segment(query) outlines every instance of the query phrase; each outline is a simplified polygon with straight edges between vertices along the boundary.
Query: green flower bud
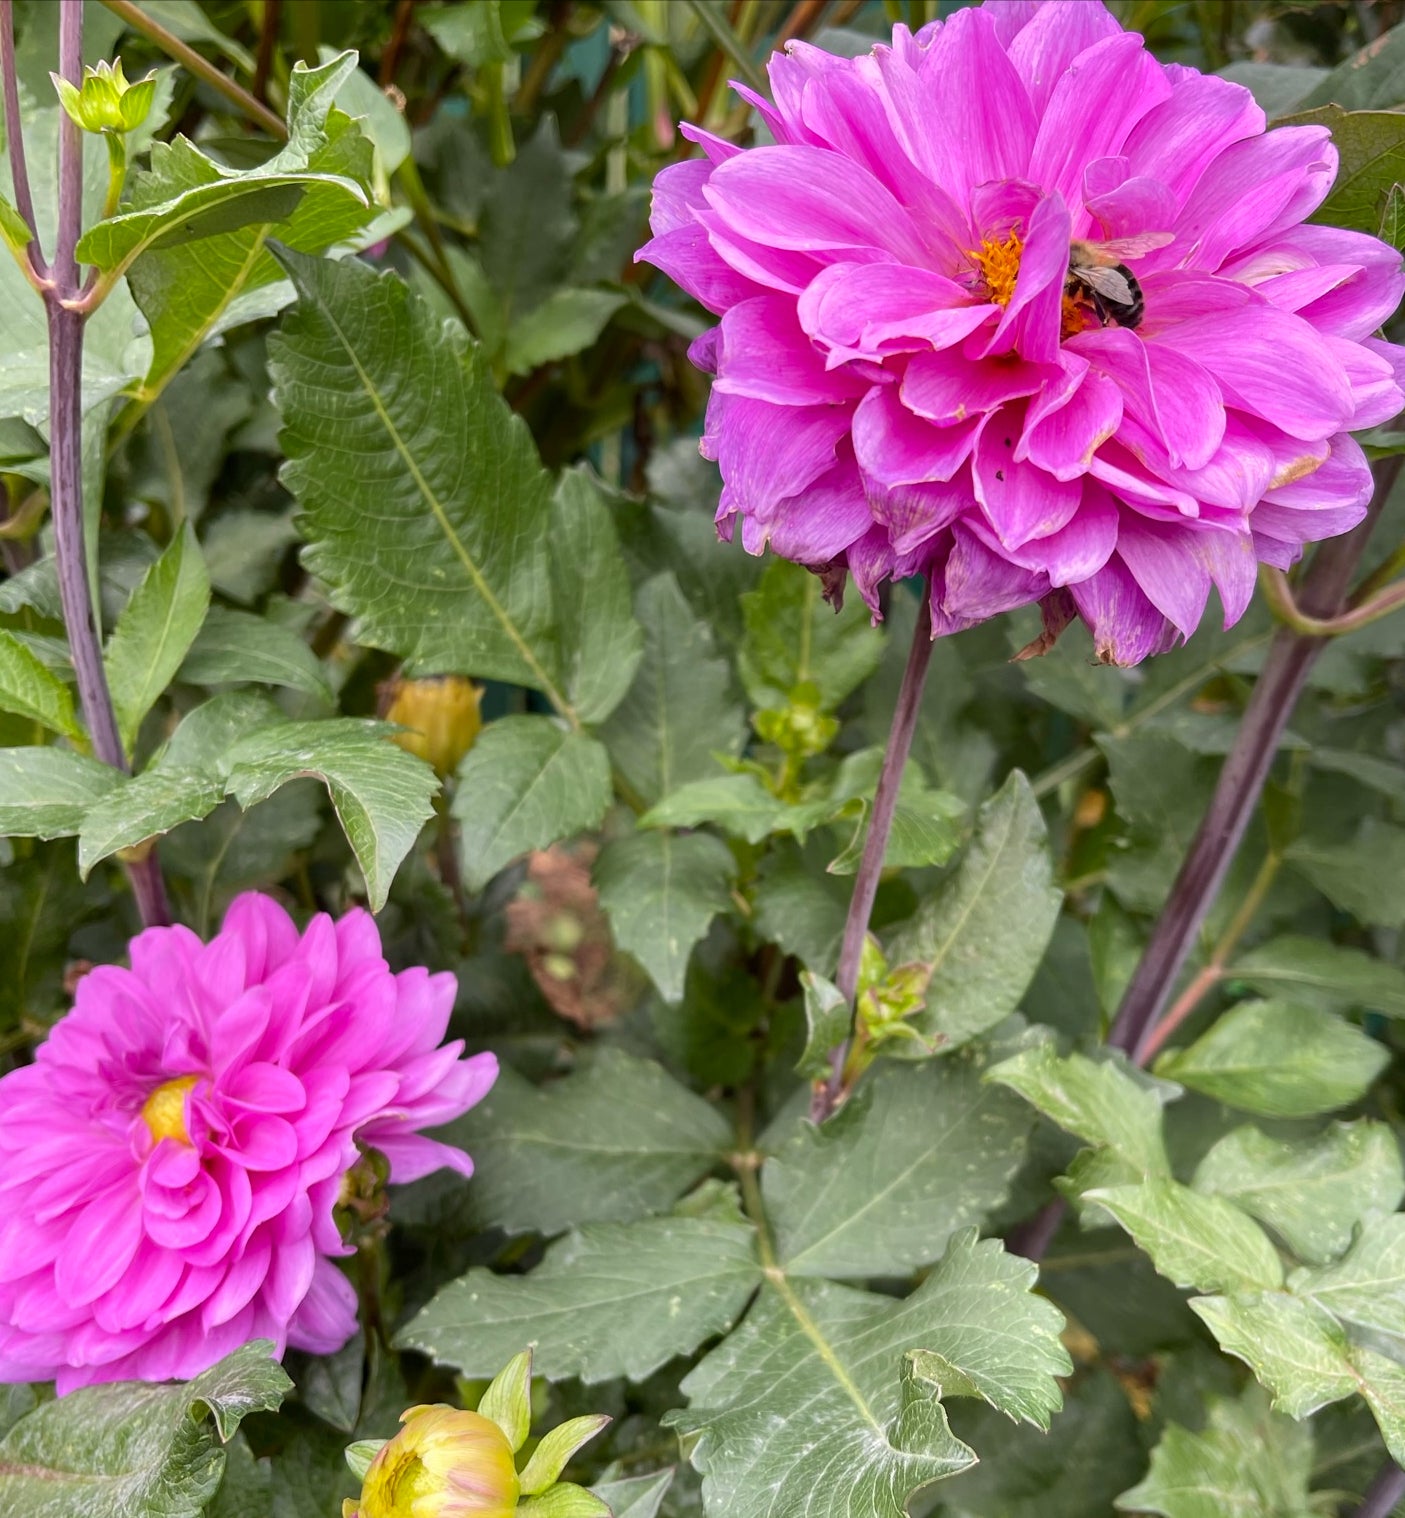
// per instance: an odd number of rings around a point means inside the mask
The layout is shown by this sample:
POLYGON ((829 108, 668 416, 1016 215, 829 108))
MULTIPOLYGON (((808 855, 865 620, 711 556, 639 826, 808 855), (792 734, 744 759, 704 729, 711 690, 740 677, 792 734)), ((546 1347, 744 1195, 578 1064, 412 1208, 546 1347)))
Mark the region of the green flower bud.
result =
POLYGON ((79 127, 93 134, 108 133, 124 135, 141 126, 150 112, 155 97, 156 75, 154 71, 141 81, 129 83, 124 76, 121 59, 111 64, 102 61, 86 70, 80 87, 56 74, 50 74, 64 110, 79 127))

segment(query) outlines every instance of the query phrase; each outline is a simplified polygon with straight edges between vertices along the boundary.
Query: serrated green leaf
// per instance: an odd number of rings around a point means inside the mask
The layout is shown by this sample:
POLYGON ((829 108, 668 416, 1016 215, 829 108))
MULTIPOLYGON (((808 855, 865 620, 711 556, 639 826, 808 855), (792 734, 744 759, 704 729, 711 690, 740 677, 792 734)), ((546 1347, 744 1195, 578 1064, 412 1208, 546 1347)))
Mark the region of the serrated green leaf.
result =
POLYGON ((1277 1117, 1307 1117, 1344 1107, 1359 1099, 1390 1060, 1386 1047, 1334 1014, 1276 1001, 1254 1001, 1230 1009, 1192 1046, 1165 1054, 1155 1064, 1156 1073, 1213 1097, 1236 1109, 1277 1117))
POLYGON ((40 724, 49 730, 80 741, 82 734, 71 693, 66 685, 40 661, 38 657, 13 634, 0 631, 0 710, 40 724))
POLYGON ((654 803, 691 781, 717 775, 720 769, 715 754, 736 755, 743 742, 743 714, 730 695, 728 666, 715 653, 711 630, 689 607, 673 574, 661 574, 647 581, 638 593, 636 611, 644 632, 645 653, 631 687, 600 731, 618 770, 644 803, 654 803))
POLYGON ((1327 1309, 1337 1320, 1399 1340, 1405 1340, 1405 1214, 1368 1218, 1347 1254, 1336 1263, 1319 1269, 1306 1269, 1295 1272, 1288 1283, 1291 1290, 1327 1309))
POLYGON ((1156 1176, 1136 1184, 1102 1188, 1084 1193, 1084 1198, 1110 1212, 1154 1262, 1158 1271, 1177 1285, 1208 1291, 1277 1287, 1283 1280, 1282 1266, 1274 1248, 1259 1225, 1232 1204, 1219 1197, 1198 1192, 1165 1176, 1156 1176))
POLYGON ((104 660, 122 742, 130 754, 141 722, 175 676, 201 627, 209 604, 209 579, 193 530, 187 525, 174 538, 158 560, 147 570, 118 619, 106 647, 104 660))
POLYGON ((725 831, 757 844, 781 824, 788 807, 764 788, 756 775, 747 772, 714 776, 689 782, 672 791, 640 818, 641 827, 693 827, 706 822, 714 823, 725 831))
POLYGON ((259 683, 303 691, 331 705, 334 695, 320 661, 304 641, 292 631, 257 615, 213 605, 180 668, 181 680, 211 686, 235 683, 259 683))
POLYGON ((0 836, 48 839, 78 833, 87 810, 119 782, 120 772, 92 758, 63 749, 47 747, 0 749, 0 836))
POLYGON ((616 291, 564 287, 552 292, 544 301, 515 320, 507 332, 505 359, 509 374, 525 375, 541 365, 569 357, 592 345, 599 337, 615 312, 628 303, 626 296, 616 291))
MULTIPOLYGON (((1293 126, 1327 126, 1339 155, 1339 168, 1330 194, 1316 212, 1313 220, 1377 235, 1381 228, 1382 213, 1387 198, 1397 183, 1405 178, 1405 123, 1393 109, 1347 110, 1336 104, 1297 112, 1280 123, 1293 126)), ((1330 79, 1312 93, 1315 99, 1330 83, 1330 79)))
POLYGON ((550 538, 552 591, 559 631, 561 675, 571 703, 582 721, 595 725, 610 716, 630 688, 643 653, 643 634, 633 615, 631 584, 612 516, 600 482, 582 467, 564 473, 552 498, 550 538))
POLYGON ((1313 1473, 1313 1441, 1310 1429, 1269 1411, 1262 1393, 1253 1387, 1239 1401, 1217 1400, 1212 1404, 1207 1428, 1197 1433, 1174 1424, 1168 1425, 1152 1453, 1150 1470, 1144 1480, 1118 1498, 1115 1505, 1122 1511, 1162 1514, 1166 1518, 1307 1518, 1312 1510, 1307 1486, 1313 1473))
MULTIPOLYGON (((668 1209, 679 1195, 716 1164, 731 1140, 730 1128, 715 1108, 683 1087, 655 1063, 606 1047, 582 1071, 538 1089, 505 1065, 488 1096, 440 1135, 474 1155, 475 1173, 471 1188, 454 1185, 455 1196, 473 1229, 500 1228, 510 1233, 558 1233, 571 1226, 600 1221, 625 1221, 668 1209)), ((396 1218, 406 1219, 414 1190, 396 1201, 396 1218)))
POLYGON ((1000 791, 980 809, 972 842, 953 875, 921 907, 911 923, 896 936, 888 951, 892 962, 922 961, 934 966, 925 1008, 912 1022, 926 1040, 943 1039, 949 1047, 961 1044, 1014 1012, 1044 953, 1062 902, 1062 894, 1053 884, 1044 821, 1025 777, 1015 771, 1000 791))
POLYGON ((657 1518, 661 1504, 674 1479, 674 1468, 670 1467, 656 1474, 599 1482, 591 1489, 609 1506, 614 1518, 657 1518))
POLYGON ((1278 1234, 1299 1259, 1321 1264, 1341 1254, 1349 1245, 1354 1227, 1370 1212, 1392 1212, 1405 1194, 1405 1183, 1399 1143, 1385 1124, 1363 1121, 1333 1124, 1316 1136, 1279 1140, 1249 1126, 1236 1129, 1211 1147, 1194 1174, 1195 1189, 1227 1198, 1278 1234))
POLYGON ((159 764, 134 777, 120 777, 120 781, 86 812, 79 835, 79 873, 85 879, 95 864, 119 851, 167 833, 182 823, 203 819, 223 801, 226 787, 218 775, 159 764))
POLYGON ((1231 974, 1265 996, 1279 995, 1298 1004, 1340 1011, 1359 1006, 1388 1016, 1405 1017, 1405 971, 1390 963, 1355 949, 1323 940, 1288 935, 1254 947, 1234 962, 1231 974))
POLYGON ((197 1518, 217 1490, 226 1465, 224 1448, 247 1413, 276 1410, 292 1383, 271 1357, 272 1344, 254 1340, 189 1382, 162 1385, 129 1382, 82 1388, 56 1401, 45 1402, 17 1422, 0 1441, 0 1510, 33 1518, 93 1518, 97 1514, 160 1514, 162 1518, 197 1518))
POLYGON ((595 862, 593 877, 602 907, 608 912, 617 945, 633 955, 646 969, 666 1001, 677 1002, 682 997, 687 966, 693 947, 705 934, 714 916, 727 908, 737 864, 727 847, 713 836, 701 833, 641 832, 608 842, 595 862))
POLYGON ((460 766, 452 810, 460 828, 460 854, 465 883, 479 891, 499 870, 526 853, 599 825, 611 801, 609 757, 602 745, 584 734, 570 731, 550 719, 529 715, 504 717, 483 730, 460 766))
POLYGON ((797 686, 814 685, 822 711, 831 711, 875 669, 884 652, 885 634, 870 624, 870 615, 860 597, 850 596, 837 614, 825 601, 818 576, 779 557, 768 565, 757 588, 742 597, 746 629, 739 656, 739 669, 748 694, 756 706, 766 708, 786 707, 797 686))
POLYGON ((1329 843, 1303 838, 1291 845, 1284 856, 1292 867, 1323 893, 1333 904, 1368 924, 1392 928, 1405 924, 1405 829, 1367 816, 1352 839, 1329 843))
POLYGON ((323 781, 364 876, 371 910, 377 911, 384 905, 394 874, 430 816, 438 782, 431 767, 388 741, 384 725, 350 719, 330 719, 318 722, 287 723, 264 729, 235 744, 229 755, 228 790, 246 810, 298 777, 309 776, 323 781))
POLYGON ((869 1277, 901 1275, 938 1257, 955 1231, 983 1221, 1003 1198, 1023 1162, 1033 1117, 1012 1094, 982 1082, 980 1065, 965 1057, 906 1066, 879 1064, 834 1117, 818 1129, 807 1122, 765 1163, 762 1189, 775 1234, 777 1259, 791 1276, 869 1277))
POLYGON ((620 1376, 641 1379, 675 1356, 693 1351, 703 1340, 730 1327, 761 1280, 752 1228, 710 1219, 664 1217, 623 1224, 597 1224, 569 1234, 550 1247, 542 1264, 525 1276, 502 1276, 476 1269, 442 1289, 399 1335, 396 1341, 474 1376, 502 1363, 510 1344, 533 1343, 535 1372, 554 1380, 575 1376, 592 1383, 620 1376))
POLYGON ((334 604, 354 617, 359 641, 401 654, 417 672, 469 674, 527 684, 567 710, 558 679, 548 548, 551 488, 525 425, 501 400, 481 354, 451 327, 435 324, 427 307, 392 274, 378 275, 365 265, 310 259, 283 251, 279 254, 299 292, 299 304, 270 346, 270 364, 283 423, 284 481, 299 500, 307 566, 328 584, 334 604), (357 451, 357 470, 342 467, 348 446, 357 451))
POLYGON ((702 1361, 683 1383, 690 1408, 668 1416, 703 1474, 707 1512, 726 1518, 851 1518, 855 1513, 899 1514, 918 1489, 973 1464, 975 1454, 951 1435, 936 1385, 913 1364, 911 1351, 939 1357, 950 1383, 974 1389, 1008 1416, 1046 1426, 1060 1399, 1054 1378, 1070 1365, 1057 1337, 1059 1314, 1031 1293, 1035 1267, 970 1234, 954 1239, 944 1258, 912 1295, 902 1302, 823 1281, 778 1279, 766 1287, 742 1326, 702 1361))
POLYGON ((1112 1057, 1096 1062, 1079 1053, 1061 1059, 1051 1039, 1026 1049, 992 1068, 984 1077, 1019 1092, 1050 1120, 1093 1146, 1107 1149, 1145 1176, 1169 1175, 1169 1164, 1162 1136, 1162 1107, 1175 1088, 1132 1073, 1112 1057))

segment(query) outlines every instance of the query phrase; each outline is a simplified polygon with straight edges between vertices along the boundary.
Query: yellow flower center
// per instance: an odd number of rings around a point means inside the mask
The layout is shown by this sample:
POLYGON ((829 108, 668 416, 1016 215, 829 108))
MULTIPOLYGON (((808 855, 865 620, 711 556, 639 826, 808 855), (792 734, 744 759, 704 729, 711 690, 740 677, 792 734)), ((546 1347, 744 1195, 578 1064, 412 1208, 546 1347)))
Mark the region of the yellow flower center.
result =
POLYGON ((984 239, 979 250, 972 250, 972 255, 980 271, 990 301, 1006 307, 1012 297, 1017 280, 1024 243, 1018 231, 1013 229, 1002 241, 990 236, 984 239))
POLYGON ((172 1138, 183 1144, 190 1144, 190 1138, 185 1125, 185 1104, 187 1092, 197 1083, 198 1077, 193 1074, 166 1081, 153 1091, 142 1106, 141 1115, 156 1142, 166 1138, 172 1138))

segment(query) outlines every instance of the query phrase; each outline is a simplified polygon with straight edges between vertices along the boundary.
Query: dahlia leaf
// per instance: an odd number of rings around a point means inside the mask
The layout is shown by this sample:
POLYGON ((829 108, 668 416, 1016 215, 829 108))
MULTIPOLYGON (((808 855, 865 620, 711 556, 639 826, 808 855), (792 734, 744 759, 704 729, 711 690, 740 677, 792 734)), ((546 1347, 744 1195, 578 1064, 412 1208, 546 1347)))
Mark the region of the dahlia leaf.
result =
POLYGON ((124 749, 131 753, 140 724, 177 673, 206 616, 210 593, 208 575, 192 528, 187 523, 144 576, 119 617, 106 646, 104 661, 124 749))
POLYGON ((95 759, 63 749, 40 746, 0 749, 0 836, 51 839, 79 832, 87 810, 120 781, 119 772, 95 759))
POLYGON ((746 631, 739 654, 739 669, 749 697, 758 708, 786 707, 798 686, 814 685, 822 711, 831 712, 878 667, 887 635, 870 624, 870 616, 860 597, 850 596, 839 613, 825 601, 820 578, 799 566, 777 558, 766 569, 757 588, 742 597, 746 631))
POLYGON ((532 1342, 534 1371, 553 1380, 577 1376, 589 1384, 622 1376, 640 1380, 677 1355, 692 1352, 704 1339, 729 1330, 762 1280, 751 1227, 709 1218, 659 1217, 626 1224, 596 1224, 568 1234, 551 1246, 542 1263, 527 1275, 502 1276, 477 1268, 441 1289, 398 1336, 400 1346, 417 1349, 472 1376, 487 1375, 524 1342, 532 1342))
POLYGON ((558 361, 580 352, 595 342, 616 312, 629 301, 624 294, 616 291, 564 287, 554 291, 540 304, 513 322, 507 333, 505 360, 509 374, 525 375, 543 364, 558 361))
POLYGON ((755 844, 783 825, 788 807, 764 787, 755 773, 741 772, 695 780, 677 788, 649 810, 640 820, 641 827, 693 827, 706 822, 713 822, 725 831, 755 844))
POLYGON ((834 1118, 818 1129, 806 1121, 768 1160, 763 1170, 763 1196, 775 1232, 777 1257, 789 1275, 861 1278, 901 1274, 936 1259, 959 1228, 982 1224, 1004 1197, 1025 1156, 1033 1117, 1013 1094, 982 1081, 980 1063, 960 1055, 911 1066, 879 1063, 834 1118))
POLYGON ((164 834, 183 823, 203 819, 223 801, 226 787, 218 777, 206 772, 159 763, 136 777, 119 777, 119 783, 86 812, 79 836, 79 873, 85 879, 95 864, 115 853, 164 834))
POLYGON ((1350 111, 1389 109, 1405 101, 1405 28, 1393 27, 1331 70, 1299 104, 1303 109, 1333 104, 1350 111))
POLYGON ((0 1510, 40 1518, 134 1518, 159 1511, 163 1518, 196 1518, 215 1494, 225 1470, 227 1445, 248 1413, 276 1410, 293 1384, 271 1356, 272 1344, 256 1339, 188 1382, 159 1384, 122 1382, 80 1389, 56 1401, 46 1402, 18 1421, 0 1441, 0 1510))
POLYGON ((1046 830, 1040 807, 1023 775, 1015 771, 1000 792, 981 808, 972 840, 958 868, 925 903, 888 949, 890 962, 922 961, 933 966, 924 1009, 912 1019, 912 1025, 926 1040, 942 1039, 948 1046, 963 1043, 1015 1011, 1044 953, 1062 904, 1062 893, 1053 885, 1046 830))
POLYGON ((1396 929, 1405 923, 1405 829, 1367 815, 1351 840, 1326 842, 1304 837, 1291 844, 1285 856, 1294 871, 1307 879, 1336 906, 1370 925, 1396 929))
POLYGON ((1318 66, 1280 64, 1243 60, 1237 60, 1217 72, 1218 76, 1247 88, 1268 117, 1276 118, 1298 107, 1328 74, 1328 70, 1318 66))
POLYGON ((977 1455, 951 1433, 941 1401, 943 1395, 979 1396, 1011 1418, 1046 1427, 1060 1400, 1056 1378, 1071 1365, 1058 1339, 1062 1316, 1032 1292, 1036 1267, 970 1232, 956 1237, 927 1279, 905 1301, 775 1271, 743 1324, 693 1370, 682 1385, 690 1407, 668 1416, 703 1476, 707 1513, 736 1518, 844 1518, 855 1513, 899 1513, 920 1488, 973 1465, 977 1455))
POLYGON ((721 769, 717 755, 736 756, 745 738, 742 711, 731 695, 731 674, 727 663, 717 656, 711 630, 689 607, 674 576, 665 572, 647 581, 638 593, 636 611, 645 637, 645 652, 629 690, 603 727, 601 734, 623 779, 645 804, 652 804, 692 781, 717 776, 721 769))
POLYGON ((1289 1289, 1324 1306, 1338 1321, 1400 1343, 1405 1340, 1405 1215, 1372 1216, 1364 1222, 1349 1251, 1339 1261, 1321 1268, 1296 1271, 1289 1279, 1289 1289))
POLYGON ((728 907, 737 862, 722 841, 705 833, 675 834, 666 831, 639 832, 607 843, 596 862, 593 875, 600 901, 609 916, 617 944, 640 961, 667 1002, 676 1003, 682 998, 688 963, 694 946, 705 934, 713 918, 728 907))
POLYGON ((39 724, 51 731, 73 739, 81 739, 82 733, 71 692, 61 679, 41 662, 35 653, 13 634, 0 631, 0 710, 39 724))
POLYGON ((807 853, 794 846, 774 847, 761 861, 753 891, 756 930, 768 941, 776 943, 816 973, 831 976, 836 967, 850 892, 849 881, 826 872, 824 855, 828 852, 813 839, 807 853))
POLYGON ((1160 1514, 1167 1518, 1297 1518, 1314 1510, 1308 1487, 1313 1471, 1313 1437, 1311 1428, 1268 1410, 1263 1392, 1252 1385, 1240 1399, 1212 1401, 1207 1427, 1196 1433, 1171 1422, 1151 1454, 1150 1470, 1142 1481, 1116 1499, 1116 1507, 1127 1512, 1160 1514))
POLYGON ((1282 1001, 1250 1001, 1225 1012, 1192 1046, 1172 1051, 1157 1061, 1156 1073, 1240 1110, 1270 1117, 1295 1118, 1314 1116, 1356 1103, 1390 1060, 1386 1046, 1335 1014, 1282 1001))
POLYGON ((612 799, 609 756, 602 745, 584 733, 572 732, 547 717, 527 715, 501 718, 484 729, 460 766, 452 811, 460 825, 459 848, 465 882, 472 890, 480 890, 496 873, 522 855, 599 825, 612 799))
POLYGON ((674 1480, 675 1470, 671 1467, 660 1472, 643 1476, 599 1482, 591 1489, 609 1505, 613 1518, 657 1518, 662 1502, 674 1480))
POLYGON ((488 168, 484 176, 488 181, 479 218, 479 246, 484 271, 499 300, 504 319, 508 324, 532 310, 567 278, 578 243, 579 224, 572 208, 573 188, 572 166, 560 143, 555 117, 545 112, 531 138, 520 144, 511 168, 488 168))
POLYGON ((552 499, 550 536, 552 589, 558 622, 562 676, 571 703, 581 720, 594 725, 608 718, 628 692, 643 654, 643 633, 633 614, 631 584, 605 490, 599 480, 583 467, 565 471, 552 499))
POLYGON ((236 180, 184 137, 152 146, 150 171, 136 177, 130 193, 131 217, 149 217, 194 203, 194 197, 217 194, 225 184, 259 184, 271 175, 287 177, 296 195, 262 204, 257 216, 192 242, 150 246, 132 266, 128 277, 135 300, 150 324, 153 353, 136 398, 140 404, 156 398, 204 340, 242 320, 272 314, 290 298, 279 267, 265 247, 274 232, 285 247, 317 253, 355 233, 372 215, 362 187, 372 176, 372 147, 356 123, 332 102, 356 66, 355 54, 344 53, 315 69, 296 63, 289 78, 289 142, 271 161, 236 180))
POLYGON ((365 880, 371 910, 378 911, 385 903, 395 873, 430 816, 438 782, 431 767, 387 740, 385 725, 351 719, 330 719, 318 722, 286 723, 263 729, 236 743, 229 755, 228 791, 247 810, 296 778, 308 776, 324 781, 365 880))
POLYGON ((292 631, 261 616, 213 605, 179 669, 182 681, 209 686, 258 683, 298 690, 330 706, 335 698, 320 661, 302 638, 292 631))
POLYGON ((1357 1007, 1392 1017, 1405 1017, 1405 970, 1357 949, 1320 939, 1289 935, 1272 939, 1247 951, 1231 964, 1230 975, 1268 998, 1280 995, 1300 1005, 1342 1012, 1357 1007))
MULTIPOLYGON (((1382 217, 1388 197, 1405 175, 1405 124, 1394 109, 1344 109, 1341 102, 1299 112, 1286 119, 1293 126, 1321 125, 1329 128, 1341 162, 1332 191, 1314 216, 1315 221, 1377 235, 1382 231, 1382 217)), ((1396 42, 1400 88, 1405 91, 1405 47, 1396 42)))
POLYGON ((459 673, 522 683, 545 693, 565 713, 550 572, 551 486, 525 425, 498 395, 482 354, 450 326, 440 326, 424 302, 393 275, 378 275, 359 262, 335 263, 279 252, 299 293, 299 303, 271 344, 271 368, 283 424, 284 480, 299 500, 307 566, 327 583, 334 603, 356 619, 354 637, 405 657, 415 673, 459 673), (343 467, 347 447, 355 447, 360 463, 354 472, 343 467))
POLYGON ((454 1177, 428 1178, 396 1199, 396 1218, 403 1222, 422 1218, 442 1228, 444 1216, 436 1207, 426 1214, 423 1204, 439 1197, 470 1232, 496 1227, 511 1233, 556 1234, 576 1224, 634 1219, 669 1208, 684 1191, 718 1163, 732 1140, 731 1129, 716 1108, 677 1082, 656 1063, 607 1047, 574 1074, 539 1089, 504 1065, 493 1088, 478 1105, 448 1126, 440 1136, 475 1156, 473 1185, 464 1189, 454 1177))
POLYGON ((1198 1164, 1192 1183, 1197 1190, 1227 1198, 1276 1233, 1300 1260, 1321 1265, 1346 1251, 1354 1228, 1370 1213, 1393 1213, 1405 1192, 1405 1179, 1399 1146, 1386 1124, 1364 1120, 1335 1124, 1314 1136, 1276 1139, 1251 1126, 1237 1128, 1218 1141, 1198 1164))

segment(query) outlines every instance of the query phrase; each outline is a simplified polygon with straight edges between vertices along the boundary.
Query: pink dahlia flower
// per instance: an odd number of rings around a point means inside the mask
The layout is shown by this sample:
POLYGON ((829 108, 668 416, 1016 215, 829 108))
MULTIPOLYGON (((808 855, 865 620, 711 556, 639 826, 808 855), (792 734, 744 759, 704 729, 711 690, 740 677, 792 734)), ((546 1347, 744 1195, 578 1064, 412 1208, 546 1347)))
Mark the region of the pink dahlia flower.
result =
POLYGON ((356 1296, 330 1258, 349 1253, 332 1218, 343 1176, 358 1159, 358 1142, 385 1154, 394 1181, 410 1181, 444 1165, 472 1173, 467 1154, 417 1133, 466 1112, 489 1090, 498 1069, 490 1053, 461 1060, 462 1043, 441 1044, 456 993, 453 975, 387 969, 374 921, 363 911, 314 918, 302 936, 277 904, 253 892, 237 899, 209 945, 182 927, 145 930, 130 945, 131 969, 101 966, 82 978, 74 1005, 27 1065, 0 1080, 0 1381, 56 1379, 60 1393, 96 1381, 190 1377, 256 1336, 323 1354, 340 1348, 356 1329, 356 1296))
POLYGON ((774 104, 741 87, 775 142, 744 150, 690 127, 706 157, 668 167, 656 180, 652 240, 641 253, 722 319, 693 346, 694 362, 715 375, 702 450, 721 465, 720 529, 740 516, 745 547, 776 552, 839 579, 846 569, 872 608, 884 577, 928 574, 935 633, 953 632, 1025 603, 1042 602, 1050 630, 1081 614, 1103 659, 1132 664, 1193 632, 1215 585, 1229 626, 1249 604, 1259 559, 1286 568, 1309 542, 1344 532, 1361 519, 1372 484, 1364 455, 1348 433, 1389 419, 1402 407, 1405 351, 1373 337, 1405 290, 1399 254, 1373 236, 1304 223, 1331 188, 1338 158, 1325 127, 1265 128, 1265 115, 1244 87, 1157 60, 1095 0, 991 0, 852 60, 794 42, 769 65, 774 104))

